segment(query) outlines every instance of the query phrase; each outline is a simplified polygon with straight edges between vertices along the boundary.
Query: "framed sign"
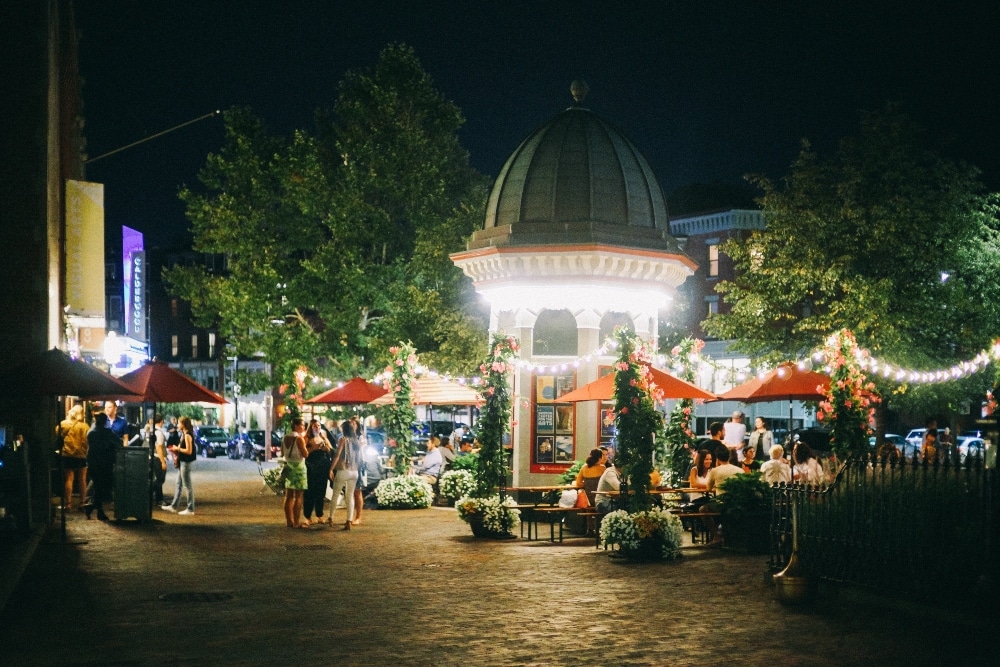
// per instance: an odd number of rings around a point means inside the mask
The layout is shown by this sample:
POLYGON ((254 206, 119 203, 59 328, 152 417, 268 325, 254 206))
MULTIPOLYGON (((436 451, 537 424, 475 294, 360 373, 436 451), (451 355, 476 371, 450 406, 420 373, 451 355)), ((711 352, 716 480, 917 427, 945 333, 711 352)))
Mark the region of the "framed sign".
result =
POLYGON ((560 374, 536 375, 534 379, 534 419, 533 423, 531 472, 563 472, 575 459, 575 405, 570 403, 559 403, 559 397, 573 390, 576 382, 575 373, 560 374))

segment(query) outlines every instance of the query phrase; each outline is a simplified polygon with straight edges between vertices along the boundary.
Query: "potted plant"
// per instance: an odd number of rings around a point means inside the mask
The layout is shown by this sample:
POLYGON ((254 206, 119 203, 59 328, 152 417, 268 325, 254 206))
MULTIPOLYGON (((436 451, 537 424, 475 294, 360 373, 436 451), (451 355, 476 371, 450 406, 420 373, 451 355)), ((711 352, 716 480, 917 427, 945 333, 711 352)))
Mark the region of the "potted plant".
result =
POLYGON ((669 560, 679 558, 683 529, 680 518, 663 509, 651 509, 632 513, 621 510, 615 510, 604 517, 600 529, 600 539, 603 545, 617 547, 617 551, 632 561, 669 560))
POLYGON ((513 530, 518 524, 520 520, 520 511, 512 506, 517 503, 510 497, 502 498, 497 494, 484 498, 466 496, 457 501, 455 506, 461 519, 469 524, 475 537, 490 538, 506 538, 513 537, 513 530))
POLYGON ((503 447, 503 435, 511 420, 511 391, 508 375, 511 370, 519 348, 516 338, 497 333, 493 336, 490 351, 480 367, 485 381, 480 391, 484 403, 479 422, 479 439, 481 447, 474 476, 475 485, 471 492, 456 503, 460 519, 469 523, 474 535, 478 537, 513 537, 513 528, 519 521, 520 511, 510 506, 516 504, 501 492, 506 476, 506 459, 503 447))
POLYGON ((380 508, 397 509, 420 509, 430 507, 434 496, 434 492, 430 484, 420 476, 414 475, 406 475, 382 480, 375 489, 375 495, 380 508))
POLYGON ((725 548, 752 553, 768 553, 768 534, 773 502, 771 486, 764 481, 759 472, 736 474, 722 482, 720 486, 721 491, 716 500, 721 513, 723 544, 725 548))
POLYGON ((475 480, 472 472, 465 470, 448 470, 442 474, 439 483, 439 491, 442 498, 448 503, 453 503, 460 498, 469 494, 475 487, 475 480))

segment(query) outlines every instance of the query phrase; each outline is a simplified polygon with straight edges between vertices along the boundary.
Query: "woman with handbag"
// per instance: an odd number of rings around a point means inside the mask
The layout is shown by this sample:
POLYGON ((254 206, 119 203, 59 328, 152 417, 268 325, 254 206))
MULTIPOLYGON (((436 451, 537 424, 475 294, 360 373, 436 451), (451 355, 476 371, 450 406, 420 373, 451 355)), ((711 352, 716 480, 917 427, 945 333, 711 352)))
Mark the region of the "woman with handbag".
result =
POLYGON ((305 526, 311 525, 313 512, 315 511, 316 523, 323 523, 326 488, 328 483, 328 473, 331 463, 332 445, 328 439, 318 419, 314 419, 310 422, 306 440, 307 456, 305 460, 307 475, 307 487, 303 493, 303 510, 304 518, 301 523, 305 526))
POLYGON ((345 499, 347 510, 347 518, 344 525, 344 530, 350 530, 355 516, 354 505, 355 500, 354 491, 359 477, 358 466, 362 456, 359 442, 355 435, 354 428, 349 420, 342 423, 342 436, 338 442, 337 449, 334 455, 329 475, 333 482, 333 495, 330 511, 330 519, 331 525, 341 496, 345 499))
POLYGON ((305 460, 308 455, 304 433, 305 428, 303 419, 295 418, 292 423, 292 431, 284 437, 281 446, 281 454, 284 459, 282 475, 285 483, 285 493, 283 505, 287 528, 306 528, 310 525, 307 521, 303 526, 301 519, 303 504, 303 494, 308 485, 305 460))

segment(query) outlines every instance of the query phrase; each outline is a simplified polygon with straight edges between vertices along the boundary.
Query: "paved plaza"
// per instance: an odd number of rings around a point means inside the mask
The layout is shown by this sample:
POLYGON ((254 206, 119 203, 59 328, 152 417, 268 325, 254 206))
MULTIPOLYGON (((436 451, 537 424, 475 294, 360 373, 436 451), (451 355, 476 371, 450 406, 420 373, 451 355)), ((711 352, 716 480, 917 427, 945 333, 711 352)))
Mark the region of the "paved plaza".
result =
POLYGON ((765 574, 765 558, 694 547, 680 561, 655 564, 622 564, 588 539, 574 538, 563 542, 475 539, 451 508, 365 512, 362 525, 349 532, 326 528, 286 529, 279 498, 263 490, 255 463, 199 459, 195 473, 197 515, 184 517, 156 510, 153 522, 105 523, 71 515, 64 545, 57 531, 42 542, 0 617, 0 665, 667 665, 672 667, 722 665, 993 665, 993 629, 973 618, 825 587, 816 605, 791 609, 775 602, 765 574))

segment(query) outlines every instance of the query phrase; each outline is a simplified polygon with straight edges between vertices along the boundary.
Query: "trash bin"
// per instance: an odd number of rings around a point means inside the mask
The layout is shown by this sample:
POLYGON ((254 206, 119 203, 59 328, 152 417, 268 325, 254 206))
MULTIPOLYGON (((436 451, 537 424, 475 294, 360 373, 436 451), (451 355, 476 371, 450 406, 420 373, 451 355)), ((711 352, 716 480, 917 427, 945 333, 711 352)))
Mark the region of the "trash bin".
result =
POLYGON ((114 476, 114 514, 117 522, 131 517, 141 521, 151 520, 150 447, 124 447, 117 450, 114 476))

